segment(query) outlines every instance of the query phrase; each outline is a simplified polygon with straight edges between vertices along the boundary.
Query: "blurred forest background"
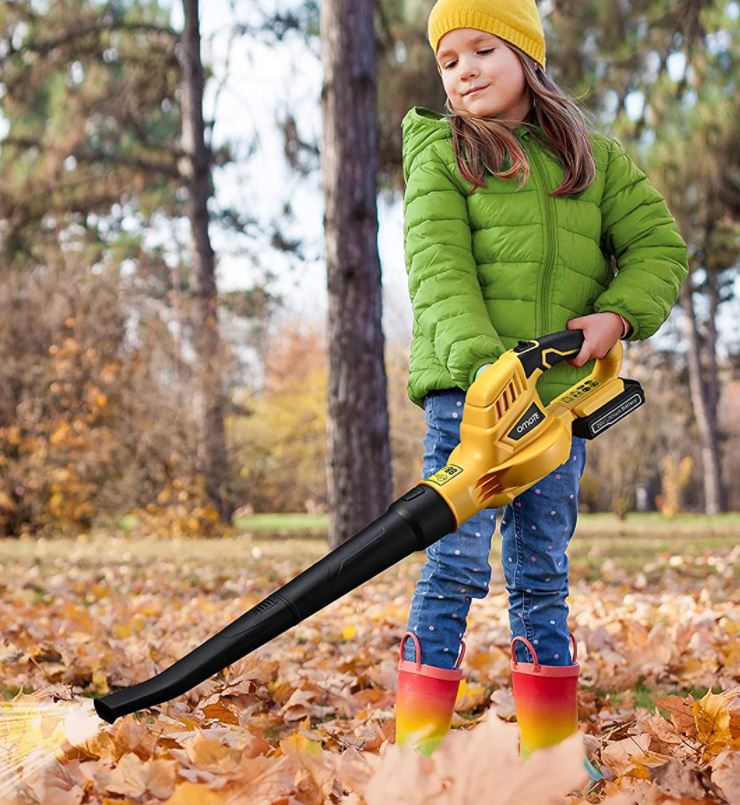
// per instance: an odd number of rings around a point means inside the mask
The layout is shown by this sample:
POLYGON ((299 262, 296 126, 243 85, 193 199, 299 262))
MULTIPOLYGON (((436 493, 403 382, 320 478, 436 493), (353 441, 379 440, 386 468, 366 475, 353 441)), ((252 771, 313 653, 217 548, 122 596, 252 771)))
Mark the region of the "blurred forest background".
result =
MULTIPOLYGON (((327 452, 330 406, 330 326, 293 312, 271 264, 299 274, 307 269, 305 244, 290 231, 295 212, 287 194, 280 215, 267 224, 252 209, 232 207, 214 191, 220 174, 241 161, 259 164, 262 146, 247 118, 242 141, 215 142, 219 119, 208 117, 230 66, 202 64, 197 3, 141 0, 0 0, 0 535, 76 533, 94 526, 122 525, 151 534, 213 534, 244 512, 325 512, 331 505, 331 474, 389 475, 361 454, 334 466, 327 452), (244 279, 239 289, 220 290, 222 254, 214 243, 227 243, 244 279)), ((623 375, 641 380, 650 402, 610 437, 592 442, 580 501, 586 511, 722 512, 740 509, 740 310, 738 304, 738 210, 740 206, 740 144, 736 135, 738 2, 722 0, 542 0, 550 72, 588 111, 593 127, 619 138, 665 196, 689 247, 691 276, 669 321, 650 343, 629 345, 623 375)), ((400 120, 413 104, 442 110, 444 97, 424 31, 431 0, 377 0, 370 54, 377 91, 377 159, 365 162, 386 204, 401 204, 400 120)), ((260 42, 315 66, 321 50, 320 2, 246 3, 233 1, 218 24, 236 51, 260 42)), ((405 397, 409 328, 398 327, 378 335, 385 368, 393 494, 400 494, 419 479, 423 415, 405 397)), ((336 158, 288 107, 270 123, 287 165, 307 183, 336 158)), ((323 88, 319 82, 305 102, 318 107, 323 88)), ((352 235, 330 231, 337 221, 328 215, 326 239, 352 235)), ((244 194, 256 198, 265 190, 257 180, 244 194)), ((313 213, 321 221, 323 200, 318 194, 313 213)), ((355 361, 351 351, 336 360, 355 361)))

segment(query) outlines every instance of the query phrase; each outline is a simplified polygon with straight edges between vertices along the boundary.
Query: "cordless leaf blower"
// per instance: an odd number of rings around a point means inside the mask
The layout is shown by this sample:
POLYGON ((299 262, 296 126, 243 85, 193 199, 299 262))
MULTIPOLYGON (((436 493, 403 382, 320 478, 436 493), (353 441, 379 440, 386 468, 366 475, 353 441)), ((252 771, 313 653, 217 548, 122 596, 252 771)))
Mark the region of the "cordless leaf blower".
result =
POLYGON ((174 698, 225 668, 416 551, 423 550, 451 532, 479 510, 504 506, 567 460, 571 447, 571 434, 592 439, 644 403, 644 393, 638 382, 617 377, 623 357, 620 342, 602 359, 596 360, 590 374, 544 407, 536 388, 536 380, 547 370, 566 359, 577 356, 583 342, 582 330, 565 331, 520 343, 508 351, 478 377, 465 397, 459 444, 452 453, 446 466, 392 503, 386 513, 178 661, 150 679, 95 700, 94 705, 99 717, 111 723, 121 716, 174 698))

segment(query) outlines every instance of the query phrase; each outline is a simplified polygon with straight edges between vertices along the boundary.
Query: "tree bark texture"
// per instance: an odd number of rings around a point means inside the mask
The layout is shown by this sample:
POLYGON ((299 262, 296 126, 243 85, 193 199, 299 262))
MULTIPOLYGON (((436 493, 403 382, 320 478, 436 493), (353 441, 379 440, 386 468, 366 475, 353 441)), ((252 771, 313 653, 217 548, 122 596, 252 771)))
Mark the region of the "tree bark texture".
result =
POLYGON ((218 299, 215 275, 215 258, 209 235, 208 201, 212 194, 211 168, 212 160, 210 148, 206 145, 203 112, 204 75, 201 59, 198 0, 183 0, 185 24, 181 42, 181 60, 183 75, 182 98, 182 147, 186 156, 182 162, 188 189, 188 214, 192 235, 192 276, 194 343, 198 364, 196 372, 200 426, 199 463, 205 478, 206 494, 224 521, 230 521, 232 507, 228 493, 228 465, 225 436, 225 395, 221 370, 221 348, 218 324, 218 299))
POLYGON ((328 460, 329 503, 331 512, 330 543, 336 547, 385 511, 391 499, 391 469, 382 311, 381 275, 377 241, 377 87, 375 42, 373 26, 374 0, 322 0, 320 21, 323 71, 322 106, 323 132, 322 160, 325 206, 325 241, 328 283, 329 391, 328 460))
POLYGON ((692 295, 690 278, 682 285, 681 296, 681 304, 685 318, 685 335, 688 349, 687 355, 690 395, 700 439, 705 507, 705 514, 715 514, 722 511, 721 470, 716 418, 712 416, 712 405, 709 399, 703 376, 701 357, 701 347, 692 295))

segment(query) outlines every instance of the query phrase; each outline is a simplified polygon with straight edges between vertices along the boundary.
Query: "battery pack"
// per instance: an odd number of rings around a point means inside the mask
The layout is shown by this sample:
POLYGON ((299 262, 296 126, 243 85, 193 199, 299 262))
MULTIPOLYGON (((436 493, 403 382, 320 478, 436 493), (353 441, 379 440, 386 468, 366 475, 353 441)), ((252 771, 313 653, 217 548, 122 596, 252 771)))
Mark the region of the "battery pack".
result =
POLYGON ((645 400, 644 392, 639 382, 634 380, 621 378, 624 385, 624 391, 586 417, 575 419, 572 424, 572 435, 587 439, 592 439, 599 435, 637 408, 644 404, 645 400))

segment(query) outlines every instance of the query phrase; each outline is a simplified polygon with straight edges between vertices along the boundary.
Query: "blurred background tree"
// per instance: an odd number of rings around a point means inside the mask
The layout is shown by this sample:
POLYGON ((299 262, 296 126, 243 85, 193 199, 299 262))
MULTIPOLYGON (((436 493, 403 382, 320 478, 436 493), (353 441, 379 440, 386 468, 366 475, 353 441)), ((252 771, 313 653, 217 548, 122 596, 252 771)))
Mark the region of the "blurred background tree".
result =
MULTIPOLYGON (((143 486, 127 471, 133 486, 112 508, 116 511, 172 497, 166 490, 177 478, 180 502, 203 511, 207 522, 230 518, 229 469, 224 436, 224 383, 233 383, 240 370, 237 349, 219 346, 213 255, 208 238, 208 200, 211 194, 211 168, 229 162, 229 149, 212 152, 208 140, 210 124, 202 116, 203 71, 200 65, 197 5, 186 5, 188 25, 183 35, 170 26, 171 10, 156 2, 106 3, 84 0, 0 3, 0 60, 5 130, 0 159, 4 189, 0 202, 0 240, 3 280, 17 285, 19 297, 33 296, 33 283, 43 277, 51 296, 67 296, 72 308, 85 302, 81 288, 103 286, 116 297, 122 320, 114 353, 121 362, 145 363, 155 398, 146 398, 147 406, 169 408, 169 427, 159 430, 165 439, 154 452, 136 451, 138 469, 154 482, 143 486)), ((221 301, 229 320, 265 318, 275 302, 258 283, 252 292, 225 293, 221 301)), ((0 416, 2 426, 18 427, 17 412, 25 400, 44 398, 46 387, 42 372, 37 386, 22 377, 8 384, 0 416)), ((39 525, 32 519, 27 522, 21 512, 34 510, 17 500, 19 488, 27 499, 32 487, 8 483, 3 499, 13 530, 39 525)), ((140 445, 149 442, 150 419, 125 419, 123 409, 109 407, 106 415, 140 445)), ((216 208, 218 223, 243 232, 255 224, 244 214, 216 208)), ((50 363, 56 334, 50 333, 47 342, 37 337, 29 364, 50 363)), ((122 458, 128 440, 117 437, 114 451, 122 458)), ((3 338, 1 350, 15 352, 18 346, 3 338)), ((142 388, 129 388, 132 404, 142 388)), ((59 457, 63 470, 69 457, 59 457)), ((65 318, 75 320, 74 308, 65 318)))
MULTIPOLYGON (((221 171, 259 156, 259 145, 247 130, 241 143, 214 146, 217 120, 204 111, 200 141, 200 212, 243 264, 249 290, 220 291, 216 309, 221 345, 199 346, 197 330, 206 303, 213 312, 214 286, 198 285, 191 241, 194 151, 183 137, 183 5, 149 0, 0 0, 0 283, 0 532, 74 531, 135 514, 141 528, 154 532, 213 533, 234 504, 255 511, 322 510, 328 506, 326 436, 327 335, 321 323, 300 321, 282 303, 269 267, 278 252, 307 262, 308 245, 289 233, 294 203, 287 192, 280 214, 266 226, 250 207, 229 205, 212 189, 221 171), (207 469, 197 389, 222 391, 223 444, 221 470, 207 469), (205 354, 218 355, 218 380, 202 371, 205 354)), ((712 512, 740 508, 740 489, 730 481, 740 472, 740 381, 738 377, 738 225, 737 60, 733 52, 740 14, 735 0, 605 0, 582 2, 543 0, 540 4, 548 42, 548 69, 562 86, 580 99, 594 127, 620 139, 667 199, 690 249, 691 276, 675 311, 657 339, 629 346, 624 374, 643 380, 651 403, 635 414, 619 438, 592 442, 580 500, 586 509, 624 514, 637 508, 712 512)), ((432 0, 377 0, 374 11, 377 58, 378 193, 389 211, 400 204, 400 120, 413 104, 442 110, 444 97, 424 28, 432 0)), ((408 333, 401 329, 384 333, 394 494, 403 491, 419 478, 423 416, 405 397, 408 333)), ((256 41, 318 63, 319 2, 296 0, 256 19, 239 2, 229 5, 229 48, 256 41)), ((307 186, 319 171, 320 138, 288 102, 274 122, 286 162, 307 186)), ((203 65, 204 96, 219 94, 229 61, 218 75, 203 65)), ((319 108, 319 81, 305 103, 319 108)))

